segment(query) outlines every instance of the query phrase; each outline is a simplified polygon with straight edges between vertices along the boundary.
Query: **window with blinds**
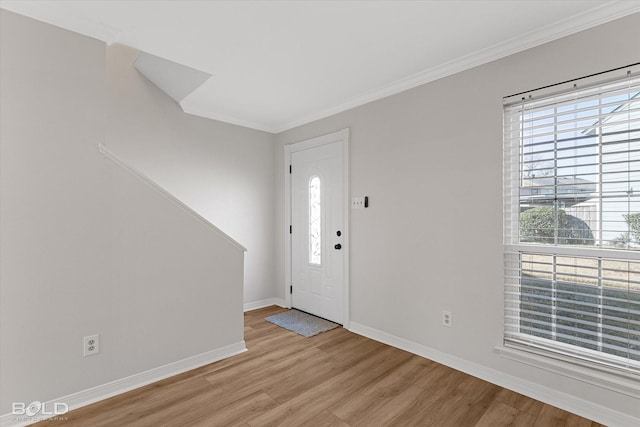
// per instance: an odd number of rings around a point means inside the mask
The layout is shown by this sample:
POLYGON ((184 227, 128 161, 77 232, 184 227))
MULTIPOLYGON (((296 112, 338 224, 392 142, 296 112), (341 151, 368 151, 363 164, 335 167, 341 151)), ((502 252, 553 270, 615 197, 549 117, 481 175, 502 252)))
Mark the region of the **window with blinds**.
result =
POLYGON ((526 97, 504 106, 504 222, 505 254, 505 345, 600 368, 631 374, 640 374, 640 77, 629 72, 624 78, 538 98, 526 97))

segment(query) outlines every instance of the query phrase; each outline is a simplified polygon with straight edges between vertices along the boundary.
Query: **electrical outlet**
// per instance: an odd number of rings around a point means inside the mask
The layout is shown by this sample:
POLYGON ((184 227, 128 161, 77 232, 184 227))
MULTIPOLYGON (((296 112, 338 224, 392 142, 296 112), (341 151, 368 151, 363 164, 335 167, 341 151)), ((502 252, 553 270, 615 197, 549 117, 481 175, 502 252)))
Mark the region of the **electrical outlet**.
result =
POLYGON ((442 326, 451 327, 453 326, 452 312, 450 311, 443 310, 442 313, 442 326))
POLYGON ((85 357, 87 356, 94 355, 99 353, 99 334, 87 336, 83 337, 83 353, 85 357))

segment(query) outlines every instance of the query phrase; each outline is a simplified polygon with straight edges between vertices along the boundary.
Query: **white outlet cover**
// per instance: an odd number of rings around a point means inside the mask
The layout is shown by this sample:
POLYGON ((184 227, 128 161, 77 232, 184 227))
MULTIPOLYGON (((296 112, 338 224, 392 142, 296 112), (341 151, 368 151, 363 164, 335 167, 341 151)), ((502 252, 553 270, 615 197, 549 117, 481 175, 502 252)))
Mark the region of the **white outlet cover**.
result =
POLYGON ((452 327, 453 325, 452 312, 450 311, 443 310, 442 313, 442 326, 448 327, 452 327))
POLYGON ((83 339, 83 354, 86 358, 86 356, 94 355, 99 353, 99 333, 94 335, 86 336, 83 339))

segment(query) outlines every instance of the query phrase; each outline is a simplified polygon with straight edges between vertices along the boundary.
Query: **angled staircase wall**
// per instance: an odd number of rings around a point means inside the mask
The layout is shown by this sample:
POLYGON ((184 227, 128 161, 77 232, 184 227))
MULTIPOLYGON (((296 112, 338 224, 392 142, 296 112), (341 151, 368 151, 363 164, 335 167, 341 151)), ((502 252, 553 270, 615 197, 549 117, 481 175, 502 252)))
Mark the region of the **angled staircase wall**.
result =
POLYGON ((76 407, 243 350, 243 247, 121 161, 107 149, 97 149, 106 139, 106 46, 98 41, 2 10, 0 14, 0 317, 0 425, 12 424, 11 410, 13 402, 61 402, 76 407), (83 357, 83 336, 100 334, 100 354, 83 357))

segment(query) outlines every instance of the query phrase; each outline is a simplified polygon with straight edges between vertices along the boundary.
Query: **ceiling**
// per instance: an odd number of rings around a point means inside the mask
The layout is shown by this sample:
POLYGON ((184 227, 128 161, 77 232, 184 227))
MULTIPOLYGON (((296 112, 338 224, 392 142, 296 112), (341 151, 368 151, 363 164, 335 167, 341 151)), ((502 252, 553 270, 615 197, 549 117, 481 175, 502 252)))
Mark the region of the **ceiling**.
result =
POLYGON ((0 7, 112 43, 125 44, 153 55, 212 75, 180 102, 185 112, 276 133, 543 43, 640 11, 640 1, 475 0, 457 1, 155 1, 24 1, 0 0, 0 7))

